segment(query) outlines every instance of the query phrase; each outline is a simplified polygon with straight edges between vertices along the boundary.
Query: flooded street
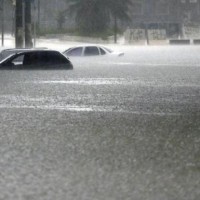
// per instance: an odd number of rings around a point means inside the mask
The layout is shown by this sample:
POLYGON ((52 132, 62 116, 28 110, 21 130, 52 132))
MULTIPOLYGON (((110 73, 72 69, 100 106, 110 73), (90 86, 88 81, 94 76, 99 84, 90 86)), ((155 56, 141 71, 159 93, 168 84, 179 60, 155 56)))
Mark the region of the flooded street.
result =
MULTIPOLYGON (((112 48, 124 50, 125 57, 94 59, 72 59, 74 70, 0 70, 0 151, 1 155, 0 162, 0 199, 71 200, 92 200, 96 199, 101 200, 172 200, 197 200, 200 195, 200 150, 200 123, 200 47, 196 46, 184 47, 167 46, 139 47, 107 45, 112 48)), ((59 50, 64 47, 57 46, 59 50)))

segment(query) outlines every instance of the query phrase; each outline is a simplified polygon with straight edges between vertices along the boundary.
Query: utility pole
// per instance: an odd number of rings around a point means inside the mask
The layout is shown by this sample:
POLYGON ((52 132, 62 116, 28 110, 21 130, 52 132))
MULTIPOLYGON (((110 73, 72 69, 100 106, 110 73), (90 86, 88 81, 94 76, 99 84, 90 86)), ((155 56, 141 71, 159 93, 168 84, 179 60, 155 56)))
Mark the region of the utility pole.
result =
POLYGON ((36 45, 36 4, 35 1, 33 5, 34 11, 34 16, 33 29, 33 47, 37 46, 36 45))
POLYGON ((25 21, 24 19, 25 25, 25 47, 30 48, 34 47, 33 46, 32 39, 32 30, 31 15, 31 0, 25 0, 25 21))
POLYGON ((1 34, 2 38, 1 36, 2 46, 4 46, 4 0, 1 0, 1 18, 2 22, 1 27, 1 32, 2 30, 1 34))
POLYGON ((16 48, 22 48, 23 46, 23 39, 24 41, 23 32, 23 5, 22 0, 16 0, 16 4, 15 17, 16 15, 15 19, 16 21, 15 25, 16 23, 15 34, 15 44, 16 48))
POLYGON ((146 45, 149 45, 149 39, 148 28, 148 24, 149 23, 145 24, 145 35, 146 41, 146 45))
POLYGON ((38 17, 37 22, 37 31, 40 35, 40 0, 38 0, 38 6, 37 4, 38 10, 38 16, 37 19, 38 17))
POLYGON ((117 42, 117 32, 118 28, 117 23, 117 18, 115 13, 114 20, 114 41, 115 45, 117 42))
MULTIPOLYGON (((149 45, 149 34, 148 29, 149 31, 149 26, 148 22, 146 22, 144 25, 145 31, 146 44, 149 45)), ((145 1, 146 5, 146 21, 149 21, 148 20, 148 18, 150 14, 150 3, 152 3, 148 1, 150 0, 147 0, 145 1)))

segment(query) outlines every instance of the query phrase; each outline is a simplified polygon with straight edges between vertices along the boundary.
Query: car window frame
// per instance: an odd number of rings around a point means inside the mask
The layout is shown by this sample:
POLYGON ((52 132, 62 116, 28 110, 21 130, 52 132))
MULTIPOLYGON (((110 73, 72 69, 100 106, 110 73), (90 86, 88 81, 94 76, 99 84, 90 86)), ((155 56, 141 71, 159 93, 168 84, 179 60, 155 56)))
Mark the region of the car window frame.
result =
POLYGON ((99 50, 98 46, 85 46, 84 49, 83 56, 85 57, 96 56, 100 56, 101 54, 100 50, 99 50), (86 48, 90 48, 88 47, 93 47, 97 48, 98 51, 98 55, 85 55, 86 48))
POLYGON ((73 57, 78 57, 83 56, 84 49, 83 51, 84 47, 74 47, 69 49, 65 52, 66 56, 73 57), (76 49, 82 49, 80 55, 68 55, 68 53, 76 49))
POLYGON ((107 54, 107 52, 104 48, 100 47, 98 47, 99 49, 100 55, 102 55, 103 56, 107 54), (103 55, 101 51, 102 49, 105 53, 103 55))

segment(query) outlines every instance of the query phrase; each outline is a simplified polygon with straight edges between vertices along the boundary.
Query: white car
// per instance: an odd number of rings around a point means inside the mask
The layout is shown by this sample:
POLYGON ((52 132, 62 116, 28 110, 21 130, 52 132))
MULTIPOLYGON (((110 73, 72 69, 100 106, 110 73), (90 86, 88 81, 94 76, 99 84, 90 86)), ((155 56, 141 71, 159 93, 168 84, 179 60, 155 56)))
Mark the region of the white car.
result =
POLYGON ((83 46, 78 46, 72 47, 64 51, 63 54, 67 56, 68 57, 78 57, 95 56, 107 56, 105 55, 114 56, 123 56, 124 54, 125 53, 121 52, 114 51, 108 48, 103 46, 89 45, 81 45, 83 46))

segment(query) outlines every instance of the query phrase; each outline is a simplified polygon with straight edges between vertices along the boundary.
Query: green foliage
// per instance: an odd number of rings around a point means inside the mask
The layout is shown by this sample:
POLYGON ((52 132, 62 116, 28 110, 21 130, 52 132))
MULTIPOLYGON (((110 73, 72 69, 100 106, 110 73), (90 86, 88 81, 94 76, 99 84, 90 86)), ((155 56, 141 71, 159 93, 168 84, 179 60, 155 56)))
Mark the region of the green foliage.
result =
POLYGON ((65 22, 65 11, 59 11, 57 14, 56 18, 58 29, 61 30, 63 29, 63 25, 65 22))
POLYGON ((40 28, 39 32, 37 28, 36 30, 37 30, 36 34, 39 36, 44 36, 50 34, 67 34, 68 35, 69 34, 70 36, 70 33, 74 32, 74 31, 63 28, 64 29, 52 28, 44 28, 46 29, 40 28))
MULTIPOLYGON (((93 33, 85 34, 87 33, 82 34, 79 30, 80 29, 65 29, 59 30, 54 28, 52 29, 40 29, 40 32, 37 32, 37 35, 40 36, 44 36, 50 34, 63 34, 75 36, 85 36, 96 38, 100 38, 104 40, 107 40, 109 36, 115 35, 114 34, 114 33, 112 29, 107 29, 104 31, 93 33)), ((118 32, 120 32, 119 30, 118 32)))
POLYGON ((129 16, 128 14, 129 10, 129 6, 131 6, 131 0, 66 0, 67 3, 69 7, 69 16, 74 16, 76 21, 77 26, 81 34, 86 35, 95 34, 100 32, 104 32, 107 30, 108 26, 113 18, 120 20, 129 20, 129 16))

